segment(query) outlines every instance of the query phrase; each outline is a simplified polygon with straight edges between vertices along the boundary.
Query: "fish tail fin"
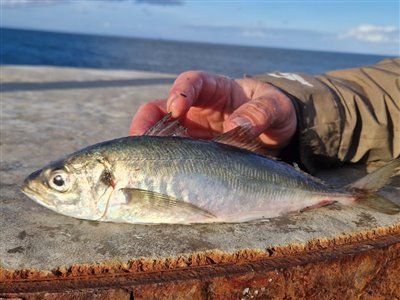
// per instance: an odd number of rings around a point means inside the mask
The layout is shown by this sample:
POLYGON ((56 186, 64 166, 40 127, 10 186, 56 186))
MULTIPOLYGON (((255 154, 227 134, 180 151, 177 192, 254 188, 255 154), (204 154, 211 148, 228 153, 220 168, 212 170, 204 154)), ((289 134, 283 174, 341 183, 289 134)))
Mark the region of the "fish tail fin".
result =
POLYGON ((346 187, 349 189, 362 190, 366 191, 373 192, 377 191, 383 187, 388 184, 391 178, 396 175, 400 168, 400 160, 399 158, 392 161, 386 165, 374 171, 351 184, 346 187))
POLYGON ((360 206, 370 210, 390 215, 394 215, 400 212, 400 206, 397 204, 391 201, 380 195, 376 194, 363 194, 359 199, 358 206, 360 206))
POLYGON ((377 191, 382 188, 389 183, 391 178, 396 175, 397 175, 400 168, 400 159, 395 159, 386 165, 376 170, 362 178, 347 186, 346 188, 353 191, 353 193, 359 201, 359 205, 369 209, 391 215, 396 214, 400 212, 400 206, 397 204, 375 193, 377 191))

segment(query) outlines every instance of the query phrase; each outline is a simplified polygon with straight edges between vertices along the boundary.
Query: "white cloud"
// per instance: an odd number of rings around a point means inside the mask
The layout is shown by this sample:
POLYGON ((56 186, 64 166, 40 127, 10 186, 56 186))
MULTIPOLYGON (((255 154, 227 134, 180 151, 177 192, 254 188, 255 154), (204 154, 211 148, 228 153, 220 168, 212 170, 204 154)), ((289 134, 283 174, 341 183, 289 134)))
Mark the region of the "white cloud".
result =
MULTIPOLYGON (((57 4, 61 2, 72 2, 72 0, 1 0, 1 3, 3 7, 10 8, 16 8, 25 6, 29 5, 31 6, 36 5, 40 5, 57 4)), ((184 0, 105 0, 103 1, 114 2, 124 2, 122 1, 130 2, 138 4, 142 4, 163 5, 180 5, 184 4, 184 0)))
POLYGON ((373 43, 395 43, 399 42, 399 34, 400 32, 398 27, 392 26, 380 26, 368 24, 365 24, 351 29, 347 32, 338 36, 341 39, 355 39, 361 41, 373 43))
POLYGON ((2 6, 7 7, 19 7, 29 5, 40 5, 55 4, 58 2, 66 2, 66 0, 56 1, 58 0, 3 0, 2 2, 2 6))

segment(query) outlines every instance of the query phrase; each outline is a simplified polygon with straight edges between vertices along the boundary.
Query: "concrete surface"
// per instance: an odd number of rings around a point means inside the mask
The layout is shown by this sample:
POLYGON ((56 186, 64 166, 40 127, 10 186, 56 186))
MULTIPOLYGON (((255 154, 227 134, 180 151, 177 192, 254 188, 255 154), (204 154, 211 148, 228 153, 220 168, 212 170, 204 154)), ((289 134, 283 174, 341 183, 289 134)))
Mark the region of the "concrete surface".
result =
MULTIPOLYGON (((137 225, 90 222, 59 215, 35 203, 22 194, 19 190, 24 178, 33 171, 53 160, 90 144, 126 135, 132 117, 139 105, 150 99, 161 98, 167 95, 168 89, 174 79, 173 75, 128 71, 106 71, 79 69, 36 67, 1 67, 1 133, 0 262, 0 268, 11 272, 26 269, 36 270, 46 273, 61 267, 66 268, 78 264, 112 264, 143 259, 155 260, 190 256, 194 253, 214 252, 234 254, 247 249, 263 252, 281 246, 297 244, 304 245, 315 239, 331 239, 398 227, 400 223, 400 215, 386 215, 357 206, 349 207, 334 205, 290 216, 250 223, 201 225, 137 225)), ((334 184, 345 184, 364 174, 362 168, 345 167, 324 172, 319 175, 334 184)), ((386 197, 400 204, 400 181, 397 177, 391 185, 382 191, 386 197)))

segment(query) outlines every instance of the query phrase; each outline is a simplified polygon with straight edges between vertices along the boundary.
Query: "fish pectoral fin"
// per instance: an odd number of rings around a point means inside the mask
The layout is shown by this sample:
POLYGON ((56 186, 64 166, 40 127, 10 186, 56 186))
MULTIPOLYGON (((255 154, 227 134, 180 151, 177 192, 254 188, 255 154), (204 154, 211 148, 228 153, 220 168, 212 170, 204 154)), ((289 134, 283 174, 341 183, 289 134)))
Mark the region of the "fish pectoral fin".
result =
POLYGON ((216 218, 216 216, 210 212, 195 205, 184 201, 179 200, 173 197, 155 192, 139 189, 132 189, 126 188, 122 190, 126 197, 127 201, 127 205, 136 206, 145 210, 155 211, 159 211, 165 213, 172 211, 176 214, 196 215, 200 215, 204 217, 211 218, 216 218))

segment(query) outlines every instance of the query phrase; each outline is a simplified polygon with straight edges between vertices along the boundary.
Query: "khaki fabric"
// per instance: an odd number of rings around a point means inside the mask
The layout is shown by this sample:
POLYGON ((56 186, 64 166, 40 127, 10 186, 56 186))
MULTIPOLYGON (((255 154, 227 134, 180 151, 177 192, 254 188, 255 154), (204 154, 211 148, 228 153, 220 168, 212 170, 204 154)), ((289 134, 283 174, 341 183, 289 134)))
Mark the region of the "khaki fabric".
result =
POLYGON ((334 71, 316 76, 310 76, 305 74, 271 73, 252 77, 277 87, 286 93, 294 102, 298 115, 298 145, 300 160, 311 172, 319 168, 341 162, 357 162, 370 163, 378 161, 388 161, 400 156, 400 58, 385 60, 374 65, 358 68, 334 71))

